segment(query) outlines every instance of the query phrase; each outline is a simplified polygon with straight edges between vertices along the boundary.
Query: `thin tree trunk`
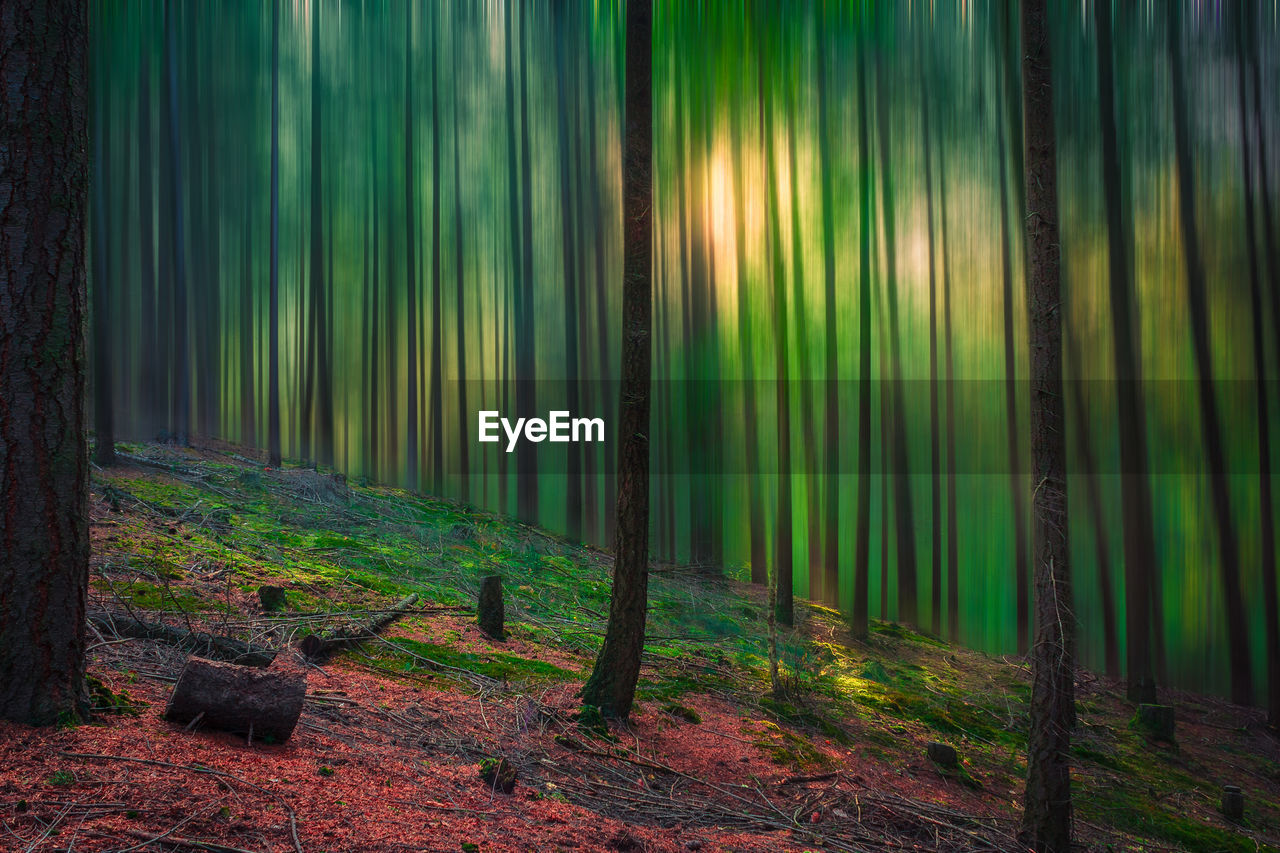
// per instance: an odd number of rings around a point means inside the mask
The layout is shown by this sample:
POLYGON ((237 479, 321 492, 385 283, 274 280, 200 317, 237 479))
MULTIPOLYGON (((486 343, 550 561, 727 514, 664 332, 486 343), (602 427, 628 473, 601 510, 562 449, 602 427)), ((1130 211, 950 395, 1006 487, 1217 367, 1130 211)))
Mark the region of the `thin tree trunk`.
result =
POLYGON ((0 265, 4 269, 5 293, 0 309, 0 482, 5 498, 0 504, 4 546, 0 551, 0 718, 39 726, 77 720, 88 711, 84 687, 85 619, 89 550, 88 510, 89 472, 85 427, 86 220, 88 179, 87 96, 88 14, 84 0, 11 0, 0 18, 0 101, 4 118, 0 138, 7 162, 0 172, 0 265))
POLYGON ((1219 568, 1225 604, 1232 700, 1238 704, 1249 704, 1253 695, 1251 655, 1248 639, 1248 627, 1241 588, 1238 541, 1232 517, 1226 470, 1224 437, 1215 394, 1208 317, 1207 285, 1196 220, 1196 196, 1182 52, 1180 3, 1169 5, 1168 34, 1171 70, 1179 208, 1185 257, 1193 347, 1200 389, 1200 410, 1213 506, 1219 541, 1219 568))
POLYGON ((280 406, 279 295, 279 8, 280 0, 272 0, 272 64, 270 184, 270 232, 268 382, 268 464, 276 469, 282 466, 280 406))
MULTIPOLYGON (((819 153, 822 180, 821 195, 823 231, 824 303, 824 402, 823 458, 825 466, 822 525, 824 533, 822 563, 823 588, 829 601, 839 604, 839 565, 841 520, 839 511, 840 463, 837 339, 837 314, 835 280, 834 165, 831 149, 831 131, 827 92, 827 71, 826 32, 819 29, 815 18, 815 30, 819 119, 819 153)), ((863 521, 863 512, 870 508, 860 503, 858 510, 858 523, 863 521)), ((865 629, 865 591, 864 587, 862 615, 865 629)), ((861 501, 862 479, 860 475, 859 496, 861 501)), ((817 477, 816 469, 809 472, 810 477, 817 477)), ((869 398, 867 424, 869 430, 869 398)))
POLYGON ((900 619, 912 625, 918 624, 917 567, 914 514, 909 474, 905 395, 903 378, 896 267, 896 227, 891 162, 892 154, 889 97, 885 82, 886 70, 880 63, 881 54, 877 52, 877 103, 881 166, 882 204, 885 239, 886 296, 889 331, 892 404, 891 439, 897 545, 898 611, 900 619))
POLYGON ((460 159, 459 129, 462 119, 459 110, 458 81, 462 64, 460 55, 461 37, 455 24, 454 43, 454 66, 452 84, 453 129, 454 217, 455 295, 456 309, 455 330, 458 396, 459 460, 461 479, 460 496, 463 502, 469 502, 471 494, 470 443, 468 436, 469 417, 468 398, 468 383, 466 349, 467 332, 466 321, 464 232, 460 159))
POLYGON ((1025 223, 1031 375, 1030 428, 1032 459, 1036 621, 1032 661, 1031 725, 1028 748, 1028 772, 1020 840, 1039 853, 1070 853, 1072 832, 1070 768, 1070 731, 1074 723, 1074 619, 1068 557, 1068 506, 1062 370, 1060 261, 1055 140, 1046 0, 1023 0, 1022 13, 1024 156, 1026 198, 1025 223))
POLYGON ((945 145, 940 147, 938 154, 939 178, 939 218, 943 275, 945 362, 946 472, 947 532, 946 559, 947 591, 946 604, 948 638, 953 644, 959 642, 959 557, 958 510, 956 488, 957 455, 956 450, 954 354, 952 316, 953 295, 950 271, 946 166, 947 158, 945 145))
MULTIPOLYGON (((1256 241, 1252 168, 1248 132, 1243 23, 1242 7, 1236 4, 1237 63, 1245 216, 1245 234, 1250 276, 1250 301, 1252 326, 1259 454, 1258 472, 1260 503, 1261 569, 1263 581, 1265 630, 1268 653, 1266 657, 1267 673, 1269 722, 1272 727, 1280 726, 1280 620, 1277 613, 1277 570, 1272 481, 1272 457, 1266 367, 1265 334, 1263 324, 1263 292, 1256 241)), ((1264 161, 1267 153, 1260 151, 1260 159, 1264 161)))
POLYGON ((106 182, 108 153, 105 149, 105 141, 108 136, 106 118, 110 113, 109 84, 103 60, 99 57, 96 62, 93 128, 93 173, 91 177, 93 204, 91 226, 92 284, 91 291, 92 303, 91 324, 93 352, 93 385, 95 442, 94 463, 103 468, 115 464, 114 432, 114 413, 111 387, 113 371, 109 333, 111 326, 111 311, 110 260, 107 246, 115 242, 107 239, 108 221, 106 213, 106 182))
POLYGON ((416 152, 414 145, 415 114, 413 99, 413 4, 406 4, 405 59, 405 92, 404 115, 405 137, 404 155, 406 222, 405 228, 407 309, 406 313, 407 347, 405 466, 405 482, 408 489, 415 492, 418 488, 420 468, 419 459, 419 421, 418 338, 417 265, 415 259, 415 245, 418 238, 416 223, 416 207, 417 189, 415 173, 416 152))
MULTIPOLYGON (((531 127, 529 119, 529 80, 531 68, 528 58, 528 21, 532 11, 529 5, 520 4, 520 123, 522 228, 520 298, 516 329, 516 410, 519 417, 536 417, 536 344, 533 224, 533 167, 531 155, 531 127)), ((517 508, 520 519, 531 522, 537 519, 538 512, 538 473, 537 454, 532 442, 523 441, 516 447, 517 467, 517 508)))
MULTIPOLYGON (((858 89, 857 93, 859 172, 859 397, 858 410, 857 513, 855 525, 854 595, 852 630, 855 636, 865 637, 869 630, 870 526, 872 424, 872 283, 871 262, 873 213, 871 196, 873 179, 867 80, 868 72, 864 44, 855 46, 858 59, 858 89)), ((836 404, 836 392, 829 386, 834 384, 830 376, 827 397, 829 431, 838 416, 831 413, 831 406, 836 404)), ((839 521, 828 506, 829 533, 839 521)), ((882 582, 881 597, 882 601, 881 616, 885 617, 886 585, 882 582)), ((887 549, 886 528, 882 520, 882 549, 887 549)), ((831 352, 833 344, 828 342, 828 370, 832 367, 833 356, 831 352)))
POLYGON ((167 142, 168 149, 170 218, 169 233, 173 263, 173 306, 174 378, 173 423, 176 443, 186 446, 189 442, 190 384, 186 266, 184 242, 184 210, 181 188, 177 66, 175 24, 176 10, 166 5, 165 14, 168 89, 167 142))
POLYGON ((934 233, 932 151, 929 117, 931 107, 929 93, 929 74, 924 69, 923 57, 917 52, 917 59, 920 64, 922 136, 926 195, 926 207, 929 277, 930 447, 931 497, 931 631, 936 636, 942 635, 942 526, 939 416, 937 301, 937 281, 934 233))
POLYGON ((597 705, 606 714, 625 719, 632 706, 644 642, 648 579, 649 415, 651 362, 652 198, 652 100, 651 77, 652 49, 652 9, 650 0, 632 0, 627 5, 624 163, 624 240, 622 381, 619 408, 618 490, 616 560, 608 626, 602 650, 581 695, 586 703, 597 705))
POLYGON ((154 436, 160 420, 157 384, 159 380, 156 368, 158 358, 156 304, 154 191, 153 183, 152 126, 150 48, 149 43, 141 48, 138 103, 138 114, 139 242, 139 285, 141 292, 141 315, 139 319, 141 338, 141 410, 138 414, 144 436, 149 438, 154 436))

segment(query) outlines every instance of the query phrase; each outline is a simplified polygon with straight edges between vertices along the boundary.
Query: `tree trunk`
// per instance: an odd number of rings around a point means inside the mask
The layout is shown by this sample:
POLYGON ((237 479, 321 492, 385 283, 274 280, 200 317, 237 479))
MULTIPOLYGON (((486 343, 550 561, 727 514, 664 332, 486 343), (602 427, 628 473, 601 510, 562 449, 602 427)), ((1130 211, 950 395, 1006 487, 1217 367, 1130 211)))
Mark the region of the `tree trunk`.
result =
POLYGON ((430 415, 432 481, 434 494, 443 494, 444 455, 443 366, 443 342, 441 240, 441 141, 440 122, 441 104, 438 84, 440 43, 438 5, 432 5, 431 84, 432 109, 432 240, 431 295, 432 300, 429 409, 430 415))
POLYGON ((150 48, 144 44, 140 49, 138 109, 138 135, 139 253, 139 286, 141 291, 139 324, 141 336, 140 410, 137 414, 143 434, 148 438, 153 438, 160 421, 157 384, 159 380, 157 368, 158 353, 156 305, 155 229, 153 175, 150 48))
POLYGON ((456 370, 458 389, 458 417, 461 482, 460 498, 465 503, 470 501, 470 487, 471 483, 469 426, 470 422, 467 389, 468 383, 466 349, 467 333, 465 303, 465 264, 459 131, 462 120, 458 104, 458 80, 463 63, 459 54, 460 37, 455 27, 454 40, 454 68, 452 88, 453 108, 453 134, 454 212, 455 297, 456 305, 455 332, 457 364, 456 370))
POLYGON ((631 0, 626 6, 626 67, 623 177, 624 241, 622 380, 619 409, 618 488, 616 558, 609 619, 604 643, 593 671, 582 692, 584 703, 596 705, 607 715, 626 718, 632 706, 644 642, 648 579, 649 415, 651 358, 652 198, 652 101, 651 78, 652 46, 652 8, 650 0, 631 0))
POLYGON ((93 155, 93 173, 91 177, 93 204, 91 227, 92 280, 91 295, 91 336, 93 352, 93 391, 95 440, 94 463, 102 468, 115 464, 113 400, 111 388, 114 374, 109 340, 111 325, 111 272, 108 244, 115 244, 107 238, 108 220, 106 213, 106 185, 108 152, 104 149, 107 134, 107 117, 110 113, 109 78, 104 72, 106 63, 100 57, 95 64, 97 73, 94 78, 93 155))
POLYGON ((1280 620, 1277 616, 1277 570, 1272 481, 1272 458, 1266 366, 1265 335, 1263 324, 1263 290, 1257 246, 1255 240, 1254 191, 1247 119, 1245 59, 1242 8, 1236 4, 1236 46, 1245 215, 1245 235, 1250 277, 1250 300, 1253 342, 1259 457, 1258 473, 1260 501, 1261 568, 1265 601, 1264 612, 1267 649, 1267 673, 1269 722, 1272 727, 1280 727, 1280 620))
POLYGON ((405 214, 406 286, 407 368, 406 385, 405 485, 411 492, 418 489, 420 468, 419 459, 418 316, 415 244, 418 237, 416 222, 416 191, 414 134, 415 114, 413 98, 413 4, 406 4, 405 39, 404 162, 405 176, 405 214))
POLYGON ((1169 4, 1168 40, 1171 68, 1179 212, 1186 265, 1192 339, 1200 391, 1200 410, 1214 515, 1218 532, 1219 568, 1225 604, 1232 700, 1238 704, 1249 704, 1253 695, 1251 656, 1248 640, 1248 627, 1241 586, 1238 540, 1232 517, 1226 467, 1224 437, 1215 393, 1208 316, 1207 285, 1196 220, 1196 191, 1193 168, 1181 34, 1181 3, 1169 4))
POLYGON ((938 367, 937 283, 933 209, 933 183, 930 123, 929 73, 924 69, 923 57, 917 49, 917 60, 920 64, 922 139, 925 177, 929 292, 930 435, 931 531, 931 606, 930 623, 933 636, 942 636, 942 529, 938 367))
POLYGON ((189 444, 190 389, 189 346, 184 220, 185 214, 182 196, 181 151, 179 135, 178 92, 175 8, 166 5, 165 10, 167 82, 167 140, 169 175, 169 239, 172 262, 173 318, 172 322, 174 387, 172 406, 172 421, 174 440, 181 445, 189 444))
POLYGON ((1024 0, 1022 7, 1024 185, 1027 189, 1024 217, 1028 256, 1027 275, 1031 375, 1030 428, 1034 487, 1032 500, 1036 614, 1032 666, 1031 725, 1028 748, 1028 772, 1020 839, 1039 853, 1069 853, 1071 846, 1070 731, 1074 723, 1074 620, 1068 558, 1068 505, 1062 371, 1062 332, 1056 155, 1046 0, 1024 0))
POLYGON ((304 672, 284 672, 190 657, 181 672, 166 707, 164 718, 169 721, 190 726, 201 726, 235 733, 270 742, 283 743, 291 736, 302 710, 306 691, 306 677, 304 672))
POLYGON ((0 482, 5 497, 0 506, 0 697, 0 718, 41 726, 78 718, 88 710, 84 692, 85 614, 89 552, 88 507, 89 474, 84 412, 86 293, 85 223, 87 210, 87 4, 81 0, 11 0, 0 18, 0 90, 3 104, 0 148, 8 153, 0 177, 0 257, 5 283, 0 309, 0 482))
MULTIPOLYGON (((531 155, 531 127, 529 119, 529 80, 531 67, 528 58, 528 23, 532 10, 528 4, 520 4, 519 64, 521 71, 520 102, 521 200, 522 204, 521 275, 517 319, 515 332, 516 412, 519 417, 536 417, 536 310, 534 268, 533 222, 533 167, 531 155)), ((538 513, 538 467, 536 450, 532 442, 522 440, 516 448, 517 466, 517 509, 519 518, 528 522, 536 521, 538 513)))
MULTIPOLYGON (((871 266, 873 205, 871 196, 873 177, 868 104, 866 51, 861 43, 856 50, 858 57, 858 89, 857 93, 859 172, 859 376, 857 488, 857 513, 855 525, 854 595, 852 629, 855 636, 866 636, 869 630, 870 525, 872 421, 872 295, 871 266)), ((835 405, 836 392, 828 387, 827 407, 835 405)), ((839 523, 828 506, 828 521, 839 523)), ((833 417, 828 409, 828 429, 832 428, 833 417)), ((882 535, 882 549, 888 546, 882 535)))
POLYGON ((279 8, 280 0, 272 0, 272 38, 270 194, 269 328, 268 377, 268 465, 278 469, 282 464, 280 409, 279 295, 279 8))

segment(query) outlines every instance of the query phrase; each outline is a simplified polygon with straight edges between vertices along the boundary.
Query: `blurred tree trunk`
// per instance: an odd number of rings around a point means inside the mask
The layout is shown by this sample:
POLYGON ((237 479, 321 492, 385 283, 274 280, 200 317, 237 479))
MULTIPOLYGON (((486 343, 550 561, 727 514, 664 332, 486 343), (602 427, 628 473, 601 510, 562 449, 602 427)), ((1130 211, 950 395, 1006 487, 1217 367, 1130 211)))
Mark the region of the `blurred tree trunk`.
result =
MULTIPOLYGON (((854 595, 852 629, 855 636, 866 636, 869 629, 870 524, 872 421, 872 269, 871 264, 873 219, 872 190, 873 177, 868 105, 866 48, 860 37, 854 47, 858 58, 857 108, 859 169, 859 379, 857 486, 857 513, 855 525, 854 595)), ((829 408, 833 404, 836 393, 829 387, 827 402, 829 408)), ((882 548, 887 547, 885 536, 887 529, 882 517, 882 548)), ((828 429, 832 428, 833 416, 828 408, 828 429)), ((882 582, 882 618, 886 593, 882 582)), ((828 506, 828 520, 833 521, 831 508, 828 506)), ((832 358, 828 352, 828 369, 832 358)))
POLYGON ((279 28, 280 0, 272 0, 271 99, 270 207, 270 231, 268 349, 268 463, 271 467, 278 468, 282 465, 280 409, 279 296, 279 28))
POLYGON ((439 5, 430 6, 432 18, 430 52, 431 58, 432 172, 432 250, 430 386, 429 410, 430 414, 432 484, 433 494, 443 494, 444 455, 443 366, 443 307, 441 251, 441 137, 440 124, 441 102, 438 83, 440 46, 442 41, 439 31, 439 5))
POLYGON ((935 247, 932 157, 932 142, 929 117, 931 106, 929 92, 929 76, 918 46, 917 62, 920 66, 920 80, 921 94, 920 105, 925 182, 928 258, 929 300, 930 397, 931 547, 931 630, 934 636, 942 636, 942 530, 941 479, 938 368, 937 289, 937 267, 935 247))
POLYGON ((619 409, 618 492, 615 566, 609 618, 603 647, 581 695, 585 703, 598 706, 605 715, 625 718, 631 710, 643 650, 647 607, 649 478, 649 416, 651 363, 652 201, 652 8, 650 0, 630 0, 626 7, 626 63, 623 182, 624 240, 622 380, 619 409))
POLYGON ((158 358, 156 302, 155 229, 153 176, 150 44, 145 42, 140 46, 140 58, 137 135, 138 139, 139 247, 139 286, 141 291, 139 324, 141 337, 140 410, 137 414, 144 437, 153 438, 159 424, 158 375, 156 368, 158 358))
POLYGON ((415 492, 419 486, 419 428, 418 327, 419 323, 417 267, 415 251, 418 234, 416 223, 417 186, 415 173, 416 153, 414 139, 416 117, 413 96, 413 4, 406 4, 405 52, 404 153, 406 222, 405 227, 406 274, 406 313, 407 347, 405 463, 406 488, 415 492))
MULTIPOLYGON (((947 590, 946 607, 948 640, 953 643, 959 642, 959 546, 956 486, 956 471, 957 465, 956 442, 952 308, 953 300, 949 246, 946 164, 947 147, 943 144, 938 151, 939 179, 939 212, 941 248, 943 272, 943 314, 945 361, 946 474, 947 532, 946 559, 947 590)), ((937 69, 935 64, 931 70, 936 73, 937 69)))
POLYGON ((5 546, 0 553, 0 718, 39 726, 76 721, 89 711, 84 687, 85 617, 90 542, 88 524, 89 465, 85 431, 86 216, 88 181, 87 4, 81 0, 9 0, 0 19, 0 89, 5 93, 0 145, 7 159, 0 173, 0 220, 5 235, 0 247, 5 286, 0 311, 0 476, 5 498, 0 504, 0 525, 5 531, 5 546))
POLYGON ((167 140, 169 175, 169 239, 172 264, 173 321, 172 325, 174 388, 172 404, 172 417, 174 440, 181 445, 189 444, 190 382, 186 260, 184 242, 184 208, 182 196, 181 153, 179 130, 178 91, 175 9, 165 6, 167 84, 167 140))
MULTIPOLYGON (((575 112, 576 98, 570 94, 573 86, 569 79, 567 49, 574 24, 568 17, 567 3, 561 0, 552 6, 555 19, 554 33, 559 151, 559 178, 563 273, 564 277, 564 307, 563 311, 567 408, 576 418, 581 408, 579 391, 582 377, 579 366, 578 321, 579 308, 576 258, 578 254, 576 213, 573 200, 572 171, 576 161, 569 120, 575 112)), ((583 534, 582 446, 575 442, 567 444, 566 534, 575 541, 581 541, 583 534)))
POLYGON ((1036 622, 1032 659, 1031 725, 1028 748, 1028 772, 1020 840, 1039 853, 1070 853, 1073 821, 1070 776, 1070 731, 1074 724, 1074 620, 1068 556, 1069 537, 1062 365, 1062 326, 1056 160, 1051 67, 1046 0, 1023 0, 1022 11, 1023 97, 1026 206, 1024 210, 1031 375, 1030 426, 1032 461, 1036 622))
POLYGON ((456 24, 453 36, 454 57, 452 85, 452 100, 453 122, 452 133, 454 188, 454 237, 456 322, 454 335, 456 343, 458 397, 459 463, 461 474, 460 498, 465 503, 470 502, 471 494, 470 442, 469 437, 470 415, 468 405, 467 342, 464 235, 459 133, 462 118, 459 108, 459 79, 463 66, 460 54, 461 40, 459 28, 456 24))
POLYGON ((1196 194, 1187 103, 1187 94, 1182 52, 1181 4, 1169 4, 1168 43, 1171 71, 1179 211, 1187 272, 1187 284, 1193 347, 1200 389, 1200 410, 1212 500, 1219 541, 1219 569, 1225 603, 1232 700, 1238 704, 1250 704, 1253 694, 1251 655, 1248 639, 1248 627, 1241 588, 1238 540, 1231 513, 1223 431, 1215 393, 1208 313, 1207 286, 1196 217, 1196 194))
MULTIPOLYGON (((531 126, 529 118, 529 88, 530 66, 528 55, 530 5, 520 4, 519 64, 520 70, 520 127, 522 227, 521 252, 521 275, 518 289, 515 337, 516 411, 519 417, 537 417, 536 370, 536 309, 534 267, 533 209, 533 167, 531 155, 531 126)), ((522 441, 517 446, 517 515, 524 521, 535 522, 538 512, 538 467, 536 450, 532 442, 522 441)))
MULTIPOLYGON (((108 76, 104 72, 108 64, 99 55, 94 61, 92 139, 93 155, 91 186, 93 205, 90 234, 92 284, 91 291, 91 338, 92 342, 95 449, 93 458, 96 465, 107 468, 115 463, 114 432, 114 401, 112 397, 113 363, 110 341, 112 320, 111 305, 113 293, 108 245, 116 245, 107 235, 109 221, 106 212, 107 180, 109 153, 106 149, 107 121, 111 108, 108 76)), ((101 20, 95 18, 95 24, 101 24, 101 20)))

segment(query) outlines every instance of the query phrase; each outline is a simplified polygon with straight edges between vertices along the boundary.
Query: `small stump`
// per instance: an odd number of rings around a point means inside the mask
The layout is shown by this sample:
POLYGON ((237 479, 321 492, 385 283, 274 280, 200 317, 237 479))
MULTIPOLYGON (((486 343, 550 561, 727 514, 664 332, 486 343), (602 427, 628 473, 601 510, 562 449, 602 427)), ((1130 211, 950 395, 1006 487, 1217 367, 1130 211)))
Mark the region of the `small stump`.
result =
POLYGON ((504 613, 501 575, 489 575, 482 580, 478 603, 477 620, 480 628, 487 636, 500 641, 505 639, 504 613))
POLYGON ((956 749, 949 745, 938 742, 930 742, 927 746, 927 757, 938 765, 948 768, 956 768, 959 764, 958 755, 956 749))
POLYGON ((1139 704, 1135 720, 1136 726, 1152 740, 1173 743, 1175 739, 1175 723, 1174 708, 1168 705, 1148 704, 1139 704))
POLYGON ((1244 807, 1244 796, 1241 788, 1234 785, 1226 785, 1223 789, 1221 804, 1221 811, 1228 820, 1239 821, 1243 819, 1244 807))
POLYGON ((511 794, 516 784, 518 773, 517 768, 504 758, 486 758, 479 764, 479 776, 492 790, 499 791, 505 794, 511 794))
POLYGON ((258 597, 263 611, 268 613, 282 611, 287 605, 287 594, 284 588, 272 585, 263 585, 258 588, 258 597))
POLYGON ((295 727, 302 709, 306 690, 306 674, 263 669, 190 657, 183 668, 165 710, 165 720, 191 726, 198 725, 280 743, 288 739, 295 727))

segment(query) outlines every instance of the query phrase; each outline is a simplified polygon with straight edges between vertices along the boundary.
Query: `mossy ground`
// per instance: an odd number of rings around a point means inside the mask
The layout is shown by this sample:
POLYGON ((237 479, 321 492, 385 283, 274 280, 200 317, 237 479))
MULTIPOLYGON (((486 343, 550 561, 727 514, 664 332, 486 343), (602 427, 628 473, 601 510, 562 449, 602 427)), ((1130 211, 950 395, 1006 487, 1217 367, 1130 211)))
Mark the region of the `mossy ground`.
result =
MULTIPOLYGON (((500 516, 451 502, 299 468, 265 469, 235 453, 124 445, 123 452, 153 461, 94 472, 93 606, 198 621, 234 634, 247 618, 278 626, 277 639, 314 616, 379 607, 414 591, 430 606, 459 608, 450 619, 421 616, 402 621, 382 640, 356 653, 360 661, 396 678, 430 673, 460 690, 476 689, 472 676, 503 685, 577 685, 589 671, 608 610, 610 555, 500 516), (503 576, 509 640, 497 645, 466 631, 466 609, 472 607, 484 575, 503 576), (281 614, 260 614, 254 590, 263 583, 285 587, 290 602, 281 614)), ((779 637, 785 696, 769 696, 765 596, 750 586, 664 566, 651 577, 649 632, 638 699, 677 725, 700 732, 698 704, 712 698, 740 709, 739 738, 786 772, 811 772, 840 766, 836 755, 959 783, 995 813, 1017 814, 1023 776, 1030 682, 1024 661, 998 659, 955 648, 903 626, 876 622, 867 638, 854 638, 838 612, 798 602, 798 628, 779 637), (963 764, 952 780, 923 758, 924 744, 934 739, 954 744, 963 764)), ((1114 849, 1273 850, 1280 832, 1280 765, 1274 741, 1251 727, 1202 724, 1197 711, 1179 710, 1179 748, 1151 745, 1125 724, 1133 712, 1112 683, 1090 677, 1081 683, 1073 772, 1082 834, 1114 849), (1231 825, 1215 812, 1222 784, 1244 784, 1248 798, 1244 825, 1231 825)), ((1188 707, 1222 709, 1226 704, 1187 696, 1188 707)))

